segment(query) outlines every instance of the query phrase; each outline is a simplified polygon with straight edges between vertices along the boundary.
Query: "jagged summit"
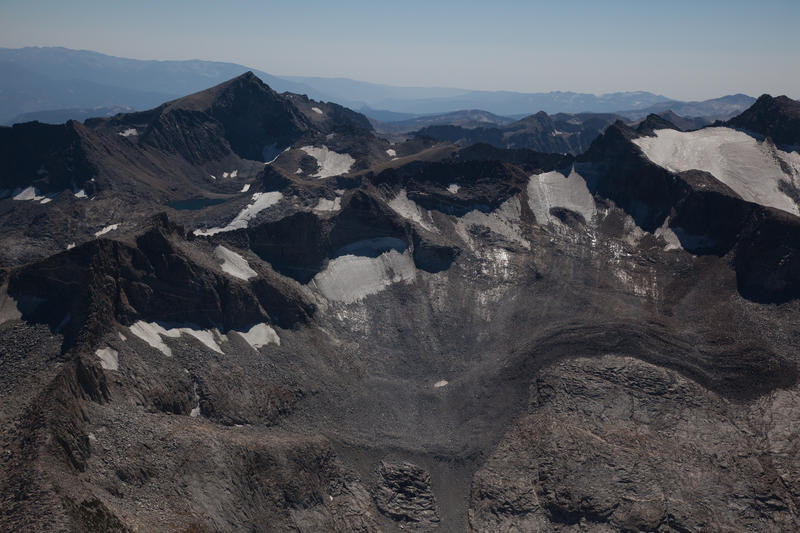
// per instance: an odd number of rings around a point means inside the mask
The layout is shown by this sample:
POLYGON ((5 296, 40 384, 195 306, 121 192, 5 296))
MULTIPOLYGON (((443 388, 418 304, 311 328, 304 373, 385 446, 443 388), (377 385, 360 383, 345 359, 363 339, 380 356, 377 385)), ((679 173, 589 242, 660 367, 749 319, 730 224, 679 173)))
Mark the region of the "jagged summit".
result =
POLYGON ((729 126, 740 128, 771 137, 776 144, 794 146, 800 145, 800 102, 791 99, 784 95, 776 97, 765 94, 758 98, 754 104, 744 112, 728 121, 729 126))
POLYGON ((662 115, 650 113, 638 126, 637 131, 641 133, 652 134, 653 130, 664 129, 680 129, 672 122, 667 118, 662 115))

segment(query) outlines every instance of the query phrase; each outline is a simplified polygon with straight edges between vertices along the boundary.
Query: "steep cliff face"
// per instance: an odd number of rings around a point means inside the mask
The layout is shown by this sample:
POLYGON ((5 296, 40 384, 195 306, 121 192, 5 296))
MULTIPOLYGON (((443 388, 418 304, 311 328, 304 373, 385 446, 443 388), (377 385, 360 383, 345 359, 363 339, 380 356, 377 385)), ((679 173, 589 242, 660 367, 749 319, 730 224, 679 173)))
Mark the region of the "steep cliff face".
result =
MULTIPOLYGON (((615 123, 580 157, 477 145, 465 148, 418 139, 394 146, 376 137, 350 112, 292 95, 276 95, 246 76, 143 114, 120 116, 85 126, 100 161, 95 199, 55 198, 45 204, 6 199, 7 217, 32 217, 31 238, 42 257, 26 262, 17 250, 0 274, 0 444, 0 519, 16 529, 99 531, 204 530, 351 531, 599 531, 789 530, 800 528, 798 341, 798 215, 792 211, 793 153, 724 125, 685 133, 652 116, 635 129, 615 123), (241 175, 230 166, 208 178, 210 165, 242 164, 242 153, 288 132, 300 135, 271 161, 241 175), (70 209, 92 226, 71 246, 47 244, 63 238, 59 223, 70 209), (149 186, 171 191, 179 183, 190 207, 167 209, 149 186), (167 160, 186 172, 172 181, 143 171, 167 160), (255 116, 247 147, 228 133, 249 114, 255 116), (695 142, 728 158, 708 160, 680 148, 695 142), (292 127, 274 127, 268 111, 285 104, 292 127)), ((28 238, 11 231, 2 238, 8 251, 29 245, 28 238)))

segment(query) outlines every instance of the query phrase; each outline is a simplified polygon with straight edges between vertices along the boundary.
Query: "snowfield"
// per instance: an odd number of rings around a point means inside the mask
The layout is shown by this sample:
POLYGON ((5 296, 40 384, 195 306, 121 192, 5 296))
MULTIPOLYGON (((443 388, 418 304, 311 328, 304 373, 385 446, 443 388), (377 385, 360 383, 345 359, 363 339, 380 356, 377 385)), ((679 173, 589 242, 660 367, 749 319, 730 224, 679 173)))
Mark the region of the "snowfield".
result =
POLYGON ((315 276, 311 283, 329 300, 347 303, 354 303, 369 295, 378 293, 395 283, 413 280, 416 275, 416 270, 410 250, 405 250, 402 254, 393 249, 374 258, 365 256, 347 255, 338 257, 330 261, 326 269, 315 276))
POLYGON ((352 166, 356 162, 354 158, 348 154, 341 154, 330 150, 325 146, 320 147, 306 146, 300 148, 308 155, 316 159, 319 166, 319 171, 311 176, 321 179, 341 175, 349 172, 352 166))
POLYGON ((654 137, 641 137, 633 140, 653 163, 673 172, 680 172, 694 169, 708 172, 735 192, 745 200, 789 212, 796 215, 800 214, 797 205, 779 187, 781 180, 800 187, 800 154, 785 152, 766 142, 760 141, 745 133, 727 127, 713 127, 691 132, 681 132, 669 129, 657 130, 654 137))

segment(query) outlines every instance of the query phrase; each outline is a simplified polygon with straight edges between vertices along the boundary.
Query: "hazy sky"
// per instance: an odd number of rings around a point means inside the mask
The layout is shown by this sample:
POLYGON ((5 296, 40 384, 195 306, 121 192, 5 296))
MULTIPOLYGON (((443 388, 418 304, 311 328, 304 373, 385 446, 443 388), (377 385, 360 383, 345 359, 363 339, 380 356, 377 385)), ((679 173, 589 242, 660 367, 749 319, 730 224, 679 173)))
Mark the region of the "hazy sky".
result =
POLYGON ((563 90, 599 93, 642 89, 681 99, 701 99, 740 92, 756 95, 767 92, 800 98, 800 0, 713 0, 480 1, 284 1, 56 0, 0 0, 0 47, 63 46, 140 59, 204 59, 236 62, 278 75, 342 77, 396 85, 438 86, 533 92, 563 90))

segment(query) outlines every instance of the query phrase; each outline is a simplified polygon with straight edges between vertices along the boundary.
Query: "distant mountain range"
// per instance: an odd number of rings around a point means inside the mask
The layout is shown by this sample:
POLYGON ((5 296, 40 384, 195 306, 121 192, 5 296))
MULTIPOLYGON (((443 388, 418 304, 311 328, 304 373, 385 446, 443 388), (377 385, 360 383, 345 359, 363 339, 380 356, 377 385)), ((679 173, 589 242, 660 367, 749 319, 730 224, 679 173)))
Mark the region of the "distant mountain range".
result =
POLYGON ((457 88, 419 87, 397 87, 342 78, 280 77, 239 64, 199 60, 179 61, 161 61, 120 58, 89 51, 54 47, 30 47, 18 49, 0 48, 0 123, 11 123, 34 119, 44 122, 61 123, 67 118, 84 119, 87 108, 127 107, 137 110, 152 108, 164 101, 214 85, 250 70, 276 91, 303 94, 320 101, 331 101, 359 110, 369 117, 384 122, 412 119, 421 115, 446 113, 467 109, 483 110, 490 113, 518 118, 542 111, 549 113, 617 112, 633 119, 670 109, 682 116, 727 118, 748 108, 755 100, 747 95, 735 95, 705 102, 682 102, 647 92, 624 92, 599 95, 569 92, 525 93, 505 91, 475 91, 457 88))

